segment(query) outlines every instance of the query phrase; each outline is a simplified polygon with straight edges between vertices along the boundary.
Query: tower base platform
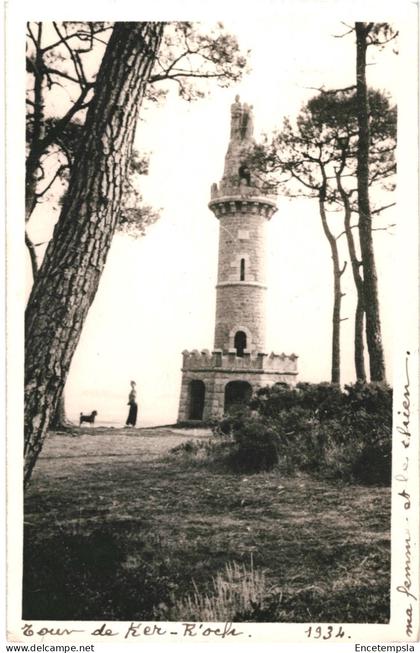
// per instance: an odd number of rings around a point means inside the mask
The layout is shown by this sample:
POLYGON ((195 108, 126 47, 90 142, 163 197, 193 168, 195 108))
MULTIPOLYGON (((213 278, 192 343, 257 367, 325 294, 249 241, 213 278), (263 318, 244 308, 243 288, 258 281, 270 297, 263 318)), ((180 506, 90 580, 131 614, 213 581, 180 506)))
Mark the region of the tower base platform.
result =
POLYGON ((193 420, 205 421, 223 416, 234 406, 246 403, 259 388, 280 383, 295 384, 297 379, 297 355, 255 353, 245 351, 238 357, 236 348, 230 351, 215 350, 211 353, 207 350, 200 351, 196 350, 183 352, 182 382, 178 418, 178 422, 193 420))

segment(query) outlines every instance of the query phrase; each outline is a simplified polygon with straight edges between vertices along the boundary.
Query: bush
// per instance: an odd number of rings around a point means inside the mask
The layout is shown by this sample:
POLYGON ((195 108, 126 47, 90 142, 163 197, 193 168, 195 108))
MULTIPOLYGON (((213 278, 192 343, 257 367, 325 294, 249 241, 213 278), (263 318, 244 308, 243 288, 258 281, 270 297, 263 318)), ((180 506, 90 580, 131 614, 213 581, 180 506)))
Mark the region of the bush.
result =
POLYGON ((227 462, 236 471, 253 472, 266 471, 281 463, 288 472, 300 470, 327 477, 370 484, 390 484, 391 475, 392 389, 384 384, 357 383, 345 386, 343 392, 338 385, 325 383, 317 384, 301 383, 292 388, 282 384, 259 390, 247 409, 222 419, 216 425, 214 432, 232 438, 235 444, 227 462))
POLYGON ((234 470, 247 473, 251 472, 270 471, 279 461, 279 439, 277 433, 260 417, 252 417, 243 420, 233 433, 233 435, 236 445, 230 455, 229 460, 231 466, 234 470))
POLYGON ((223 438, 228 437, 233 438, 235 433, 241 429, 245 423, 252 419, 253 413, 250 408, 242 405, 240 406, 232 407, 228 414, 219 419, 215 419, 212 425, 212 431, 215 436, 223 438))
POLYGON ((305 383, 297 383, 297 387, 300 406, 314 414, 321 421, 335 417, 340 410, 343 402, 343 394, 338 384, 324 383, 315 384, 305 383))
POLYGON ((233 471, 241 473, 268 471, 278 466, 288 473, 304 471, 326 478, 339 479, 344 481, 386 485, 390 484, 391 476, 392 388, 383 384, 358 382, 341 390, 338 385, 324 383, 318 384, 300 383, 293 387, 282 384, 260 389, 247 407, 242 406, 212 424, 213 436, 210 440, 189 441, 173 449, 171 453, 187 455, 190 459, 204 463, 210 462, 227 464, 233 471))
POLYGON ((266 417, 277 417, 279 413, 287 410, 299 408, 306 412, 315 415, 320 419, 328 418, 333 416, 339 411, 343 401, 343 395, 339 385, 326 383, 315 384, 305 383, 298 383, 295 387, 291 387, 286 384, 276 384, 275 386, 263 388, 258 391, 255 398, 251 402, 250 406, 260 414, 266 417))
POLYGON ((358 411, 363 410, 368 413, 372 413, 385 418, 392 419, 392 396, 393 398, 392 388, 383 383, 367 383, 357 382, 357 383, 345 386, 344 399, 344 404, 353 411, 358 411))

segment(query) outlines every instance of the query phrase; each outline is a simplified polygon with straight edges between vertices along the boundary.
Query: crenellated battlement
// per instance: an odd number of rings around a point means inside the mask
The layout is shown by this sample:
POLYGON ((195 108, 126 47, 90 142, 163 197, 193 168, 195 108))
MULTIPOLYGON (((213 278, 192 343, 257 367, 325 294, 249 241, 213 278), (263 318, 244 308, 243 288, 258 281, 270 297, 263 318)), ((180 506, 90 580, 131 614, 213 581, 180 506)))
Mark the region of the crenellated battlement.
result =
POLYGON ((267 193, 266 190, 255 184, 247 185, 244 180, 238 181, 237 179, 228 184, 221 182, 219 183, 221 184, 213 183, 211 187, 211 200, 230 198, 240 199, 247 198, 254 198, 259 201, 267 201, 271 204, 275 205, 278 197, 272 193, 267 193))
POLYGON ((243 214, 260 215, 269 220, 277 210, 276 201, 268 196, 248 195, 221 195, 219 198, 215 193, 214 198, 212 192, 212 199, 208 206, 218 219, 224 215, 235 214, 243 214))
POLYGON ((297 374, 297 362, 298 356, 294 354, 288 355, 284 353, 280 354, 271 353, 249 352, 245 350, 242 356, 238 356, 235 348, 225 353, 221 350, 215 350, 212 352, 206 349, 201 351, 195 350, 190 351, 186 350, 182 351, 183 359, 183 371, 191 370, 198 371, 239 371, 261 373, 290 374, 294 375, 297 374))

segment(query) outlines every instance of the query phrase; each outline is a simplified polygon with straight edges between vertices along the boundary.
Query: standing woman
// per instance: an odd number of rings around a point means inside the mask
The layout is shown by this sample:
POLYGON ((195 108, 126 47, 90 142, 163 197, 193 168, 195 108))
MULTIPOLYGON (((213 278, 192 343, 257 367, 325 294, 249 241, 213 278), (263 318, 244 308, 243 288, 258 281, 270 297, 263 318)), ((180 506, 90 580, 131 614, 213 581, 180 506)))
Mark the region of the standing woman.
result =
POLYGON ((129 407, 129 412, 126 423, 127 426, 136 426, 138 407, 136 400, 136 383, 133 381, 131 381, 131 390, 129 394, 128 403, 129 407))

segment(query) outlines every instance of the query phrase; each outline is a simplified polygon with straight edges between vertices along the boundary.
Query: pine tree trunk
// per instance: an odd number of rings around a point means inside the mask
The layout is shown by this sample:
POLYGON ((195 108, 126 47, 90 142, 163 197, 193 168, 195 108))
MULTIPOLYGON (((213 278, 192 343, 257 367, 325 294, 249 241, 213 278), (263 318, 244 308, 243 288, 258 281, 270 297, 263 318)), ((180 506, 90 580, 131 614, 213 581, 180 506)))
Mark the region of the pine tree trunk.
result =
POLYGON ((96 293, 118 218, 123 185, 125 179, 144 89, 159 49, 163 31, 163 23, 116 23, 105 53, 97 78, 95 95, 89 107, 80 148, 75 158, 68 189, 59 219, 31 293, 26 311, 25 334, 25 449, 24 481, 28 482, 65 383, 72 357, 80 337, 85 318, 96 293))
POLYGON ((364 304, 366 320, 366 337, 368 349, 370 366, 370 377, 372 381, 386 381, 384 354, 382 342, 377 279, 372 236, 372 219, 369 198, 369 148, 370 144, 368 96, 366 78, 366 60, 367 36, 370 26, 363 23, 356 23, 356 34, 357 56, 356 68, 357 82, 357 114, 359 135, 357 161, 358 159, 357 178, 359 221, 359 232, 362 262, 363 268, 364 304))
MULTIPOLYGON (((58 402, 56 411, 49 425, 49 429, 59 430, 63 430, 71 427, 73 425, 68 420, 66 414, 65 405, 64 390, 58 402)), ((28 249, 30 256, 32 270, 33 282, 35 282, 39 270, 36 252, 35 248, 27 233, 25 231, 25 243, 28 249)))
POLYGON ((332 348, 331 371, 331 383, 340 384, 340 372, 341 368, 340 361, 340 342, 341 320, 341 302, 343 295, 341 291, 341 277, 344 271, 345 265, 341 270, 340 267, 338 249, 336 240, 329 228, 326 215, 324 202, 321 196, 319 203, 320 212, 323 229, 330 246, 333 265, 334 291, 332 327, 332 348))
POLYGON ((56 409, 53 417, 49 425, 49 429, 55 430, 57 431, 70 429, 73 425, 67 418, 65 406, 65 394, 64 389, 58 401, 56 409))
POLYGON ((366 381, 366 373, 364 353, 364 324, 365 312, 363 295, 358 292, 357 303, 355 312, 354 331, 354 344, 355 348, 354 353, 354 360, 357 380, 364 382, 366 381))
POLYGON ((353 277, 357 293, 357 304, 355 313, 354 330, 354 360, 357 380, 362 381, 366 381, 366 375, 364 355, 364 316, 365 312, 364 305, 364 290, 363 279, 360 272, 360 261, 358 260, 355 243, 351 226, 351 210, 349 198, 342 185, 341 180, 340 173, 336 172, 337 185, 344 207, 344 225, 353 277))

